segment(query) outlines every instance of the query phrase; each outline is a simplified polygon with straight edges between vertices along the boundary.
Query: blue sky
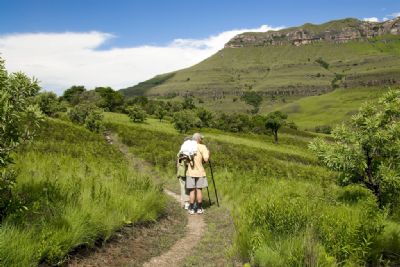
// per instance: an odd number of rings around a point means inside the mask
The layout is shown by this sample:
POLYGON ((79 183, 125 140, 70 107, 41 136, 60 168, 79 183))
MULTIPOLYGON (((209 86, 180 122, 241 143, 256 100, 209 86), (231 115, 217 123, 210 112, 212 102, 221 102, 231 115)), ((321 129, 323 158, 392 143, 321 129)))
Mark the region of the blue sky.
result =
POLYGON ((98 0, 0 0, 0 55, 6 59, 7 67, 12 71, 23 71, 40 79, 44 88, 59 92, 74 84, 81 84, 91 87, 99 85, 108 85, 119 88, 137 83, 158 74, 190 66, 206 58, 222 48, 224 43, 238 33, 249 30, 264 31, 284 26, 296 26, 307 22, 320 23, 335 19, 353 17, 361 19, 368 18, 375 20, 389 19, 400 12, 400 1, 388 0, 344 0, 294 1, 282 0, 278 1, 234 0, 144 0, 140 1, 116 0, 112 1, 98 0))
POLYGON ((2 0, 0 4, 0 33, 36 32, 97 31, 112 33, 119 37, 114 40, 112 45, 125 46, 147 44, 164 44, 176 38, 203 38, 227 30, 239 28, 254 28, 264 24, 275 26, 293 26, 302 24, 306 22, 319 23, 334 19, 349 17, 365 18, 370 17, 382 18, 396 12, 400 12, 400 1, 388 0, 355 0, 281 1, 229 0, 144 0, 140 1, 130 0, 34 0, 2 0))

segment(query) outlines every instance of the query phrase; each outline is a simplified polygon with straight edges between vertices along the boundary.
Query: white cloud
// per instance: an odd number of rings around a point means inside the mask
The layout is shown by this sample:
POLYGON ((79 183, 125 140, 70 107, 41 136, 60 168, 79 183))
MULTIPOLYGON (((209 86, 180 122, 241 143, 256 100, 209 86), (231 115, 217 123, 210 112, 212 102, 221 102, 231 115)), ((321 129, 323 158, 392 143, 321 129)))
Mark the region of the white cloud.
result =
POLYGON ((164 46, 156 46, 148 45, 123 48, 113 48, 102 50, 97 49, 110 39, 116 37, 110 34, 101 32, 88 32, 78 33, 74 32, 56 33, 35 33, 0 35, 0 56, 6 60, 6 66, 9 71, 22 71, 39 79, 43 88, 60 94, 65 89, 72 85, 85 85, 88 89, 97 86, 110 86, 116 89, 127 87, 150 78, 156 75, 188 67, 203 60, 221 49, 226 42, 237 34, 248 31, 261 32, 280 29, 264 25, 254 29, 240 29, 223 32, 204 39, 177 39, 164 46))
POLYGON ((363 18, 363 21, 374 22, 379 22, 379 19, 376 17, 371 17, 369 18, 363 18))
POLYGON ((400 12, 397 12, 393 13, 390 15, 389 16, 394 18, 399 17, 400 17, 400 12))

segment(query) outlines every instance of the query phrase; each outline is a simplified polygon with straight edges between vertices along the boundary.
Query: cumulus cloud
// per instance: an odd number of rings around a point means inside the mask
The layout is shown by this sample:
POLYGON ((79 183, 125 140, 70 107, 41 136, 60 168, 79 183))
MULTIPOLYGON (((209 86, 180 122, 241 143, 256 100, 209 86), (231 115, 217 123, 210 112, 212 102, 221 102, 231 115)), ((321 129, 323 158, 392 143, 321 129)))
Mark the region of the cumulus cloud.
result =
POLYGON ((374 22, 379 22, 379 19, 376 17, 371 17, 369 18, 363 18, 363 21, 374 22))
POLYGON ((169 72, 188 67, 201 61, 210 56, 222 48, 227 41, 236 35, 246 31, 261 32, 280 29, 264 25, 258 28, 230 30, 202 39, 177 39, 164 46, 147 45, 121 48, 98 49, 112 38, 118 38, 108 33, 98 32, 31 33, 0 35, 0 56, 6 60, 6 67, 11 71, 22 71, 39 79, 44 89, 54 91, 59 94, 71 85, 85 85, 88 89, 97 86, 110 86, 116 89, 127 87, 150 78, 158 74, 169 72))

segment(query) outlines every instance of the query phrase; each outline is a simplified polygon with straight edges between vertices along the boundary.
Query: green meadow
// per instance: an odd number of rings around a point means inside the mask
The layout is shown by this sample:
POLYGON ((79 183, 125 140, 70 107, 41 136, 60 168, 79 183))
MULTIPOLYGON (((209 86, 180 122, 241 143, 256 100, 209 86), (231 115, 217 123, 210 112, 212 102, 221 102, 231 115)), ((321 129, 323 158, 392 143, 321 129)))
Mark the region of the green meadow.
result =
POLYGON ((294 122, 302 129, 314 130, 315 126, 322 125, 327 125, 334 126, 348 119, 358 111, 358 109, 363 103, 368 102, 375 103, 381 95, 388 91, 388 88, 364 88, 336 89, 335 91, 325 94, 301 98, 290 103, 280 105, 275 107, 275 110, 279 110, 288 114, 289 120, 294 122))
MULTIPOLYGON (((217 186, 221 196, 222 205, 229 209, 235 224, 234 243, 229 254, 239 257, 241 261, 260 266, 350 266, 379 265, 390 261, 397 262, 397 254, 400 250, 398 237, 400 226, 395 218, 388 217, 387 213, 379 209, 372 193, 359 185, 343 187, 337 185, 336 180, 337 174, 329 171, 318 164, 315 158, 307 148, 308 143, 315 135, 299 131, 282 133, 279 145, 274 144, 271 136, 264 136, 245 134, 235 135, 209 129, 200 129, 206 138, 206 143, 211 152, 217 186)), ((118 134, 122 142, 128 146, 132 153, 153 164, 154 168, 164 177, 164 182, 167 187, 177 187, 177 182, 174 177, 176 153, 185 135, 177 133, 168 121, 160 122, 154 119, 149 119, 143 123, 131 123, 125 115, 108 113, 105 118, 107 127, 118 134)))

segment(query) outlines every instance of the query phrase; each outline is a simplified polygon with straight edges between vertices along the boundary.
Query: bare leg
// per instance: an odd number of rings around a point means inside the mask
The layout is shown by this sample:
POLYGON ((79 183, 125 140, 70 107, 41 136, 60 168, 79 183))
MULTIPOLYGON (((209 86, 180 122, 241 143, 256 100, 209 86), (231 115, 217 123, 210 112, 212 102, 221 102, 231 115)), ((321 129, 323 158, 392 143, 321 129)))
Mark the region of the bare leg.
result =
POLYGON ((195 194, 196 190, 194 189, 189 189, 190 191, 189 196, 190 200, 190 204, 194 204, 195 198, 195 194))
POLYGON ((202 189, 200 188, 201 189, 196 189, 197 197, 197 201, 198 203, 202 203, 202 189))

